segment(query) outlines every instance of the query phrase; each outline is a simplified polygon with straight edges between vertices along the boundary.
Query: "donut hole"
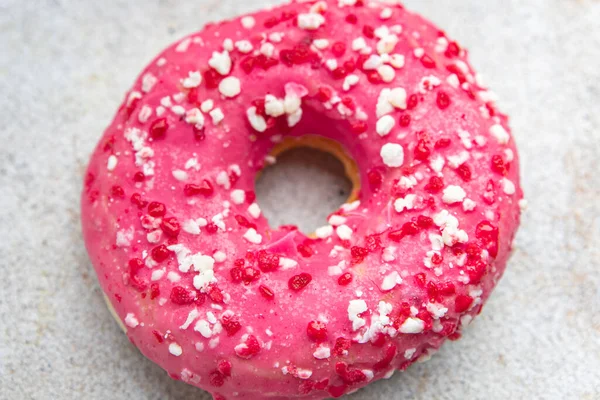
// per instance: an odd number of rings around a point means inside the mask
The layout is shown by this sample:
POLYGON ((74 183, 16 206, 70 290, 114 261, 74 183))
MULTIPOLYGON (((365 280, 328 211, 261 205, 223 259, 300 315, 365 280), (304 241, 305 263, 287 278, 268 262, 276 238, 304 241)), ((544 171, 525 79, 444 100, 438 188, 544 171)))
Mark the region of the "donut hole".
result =
POLYGON ((347 174, 348 168, 344 159, 344 163, 330 152, 317 149, 298 142, 297 144, 272 153, 276 156, 276 163, 263 169, 257 179, 255 186, 258 204, 272 227, 277 227, 283 225, 296 225, 304 234, 308 235, 327 223, 327 217, 351 197, 356 189, 352 179, 347 174))

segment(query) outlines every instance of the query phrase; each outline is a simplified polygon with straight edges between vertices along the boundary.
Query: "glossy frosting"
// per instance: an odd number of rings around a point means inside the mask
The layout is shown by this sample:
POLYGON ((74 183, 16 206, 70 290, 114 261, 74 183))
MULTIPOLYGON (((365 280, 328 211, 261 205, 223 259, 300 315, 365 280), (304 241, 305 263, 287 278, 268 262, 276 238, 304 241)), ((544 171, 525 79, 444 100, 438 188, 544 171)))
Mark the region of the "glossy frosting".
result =
POLYGON ((517 153, 505 116, 496 109, 493 96, 466 61, 466 51, 429 22, 391 1, 301 1, 222 23, 209 25, 163 51, 141 74, 91 157, 82 198, 82 221, 86 245, 104 291, 138 349, 174 377, 211 392, 216 399, 316 399, 341 396, 429 357, 447 338, 454 339, 479 311, 504 270, 523 205, 517 153), (357 162, 362 183, 358 201, 343 206, 310 238, 293 227, 271 227, 261 213, 253 192, 256 173, 274 160, 269 151, 285 137, 300 137, 308 133, 338 141, 357 162))

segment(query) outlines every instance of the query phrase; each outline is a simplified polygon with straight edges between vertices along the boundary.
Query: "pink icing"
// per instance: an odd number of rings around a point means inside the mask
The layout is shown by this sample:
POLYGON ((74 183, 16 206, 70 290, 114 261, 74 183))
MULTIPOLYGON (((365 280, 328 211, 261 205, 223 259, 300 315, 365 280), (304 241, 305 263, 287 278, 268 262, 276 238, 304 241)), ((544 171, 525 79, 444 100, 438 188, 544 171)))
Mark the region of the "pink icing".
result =
POLYGON ((91 157, 82 198, 83 228, 86 244, 102 287, 133 342, 147 356, 173 376, 211 392, 216 399, 305 398, 339 397, 431 355, 447 338, 454 339, 479 311, 505 269, 522 204, 517 153, 505 116, 499 113, 467 62, 465 51, 429 22, 401 7, 370 1, 302 1, 207 27, 166 49, 142 73, 91 157), (254 180, 274 144, 283 137, 307 134, 320 135, 340 142, 358 163, 361 182, 360 203, 343 206, 313 240, 292 227, 271 228, 254 203, 254 180))

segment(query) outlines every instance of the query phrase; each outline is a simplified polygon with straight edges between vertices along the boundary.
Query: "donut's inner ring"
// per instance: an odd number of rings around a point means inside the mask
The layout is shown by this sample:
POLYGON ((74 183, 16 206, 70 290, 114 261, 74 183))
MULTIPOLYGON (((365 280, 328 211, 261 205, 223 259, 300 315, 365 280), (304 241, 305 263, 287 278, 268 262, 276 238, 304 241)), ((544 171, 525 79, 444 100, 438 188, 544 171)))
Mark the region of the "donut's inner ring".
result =
POLYGON ((339 142, 322 136, 314 135, 305 135, 298 137, 284 137, 282 141, 276 144, 269 154, 276 158, 280 155, 288 151, 299 148, 306 148, 318 150, 329 154, 333 156, 343 164, 345 174, 352 184, 352 189, 345 203, 350 203, 358 199, 361 186, 359 169, 356 162, 339 142))

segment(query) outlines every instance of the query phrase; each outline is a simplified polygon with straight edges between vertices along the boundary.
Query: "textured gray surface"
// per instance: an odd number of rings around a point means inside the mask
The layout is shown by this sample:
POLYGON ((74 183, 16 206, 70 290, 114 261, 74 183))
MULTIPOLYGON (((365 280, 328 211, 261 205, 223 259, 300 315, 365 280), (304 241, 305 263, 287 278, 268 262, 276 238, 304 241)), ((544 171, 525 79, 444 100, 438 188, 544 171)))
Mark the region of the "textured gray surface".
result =
MULTIPOLYGON (((94 145, 139 70, 164 46, 208 22, 277 2, 229 0, 160 1, 0 0, 0 238, 0 399, 208 399, 201 391, 173 381, 138 353, 119 330, 106 309, 82 243, 79 225, 79 196, 84 165, 94 145)), ((600 391, 600 2, 591 0, 465 0, 447 1, 411 0, 406 4, 430 17, 470 49, 474 65, 487 76, 489 85, 500 95, 502 108, 509 112, 522 157, 523 182, 529 204, 508 271, 484 311, 460 342, 449 343, 428 363, 411 367, 408 371, 353 395, 352 399, 599 399, 600 391)), ((314 193, 327 191, 327 178, 318 185, 304 178, 298 182, 314 193)), ((272 211, 282 214, 292 206, 272 211)))

